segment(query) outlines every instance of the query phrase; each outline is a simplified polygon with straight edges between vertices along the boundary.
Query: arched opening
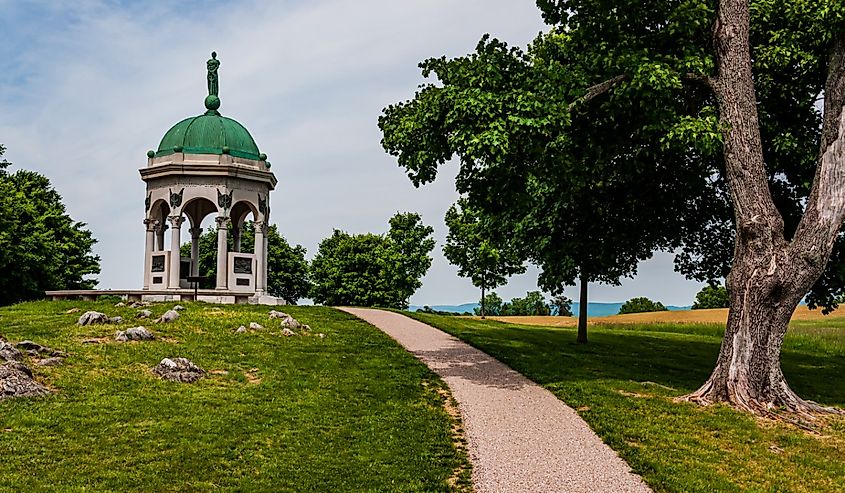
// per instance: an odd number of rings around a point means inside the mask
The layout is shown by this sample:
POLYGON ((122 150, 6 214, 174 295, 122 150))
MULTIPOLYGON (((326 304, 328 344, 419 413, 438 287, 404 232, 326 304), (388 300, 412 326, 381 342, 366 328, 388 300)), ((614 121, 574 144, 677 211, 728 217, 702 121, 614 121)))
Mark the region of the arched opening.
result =
POLYGON ((254 234, 254 230, 253 226, 258 217, 257 207, 249 201, 240 201, 233 205, 230 212, 232 240, 232 252, 244 252, 255 253, 254 234), (250 214, 252 214, 252 224, 248 225, 246 221, 250 214))
POLYGON ((149 209, 147 218, 150 222, 147 227, 153 229, 155 238, 153 246, 153 251, 163 251, 165 248, 165 232, 169 229, 167 219, 171 210, 169 205, 164 199, 159 199, 152 204, 149 209))

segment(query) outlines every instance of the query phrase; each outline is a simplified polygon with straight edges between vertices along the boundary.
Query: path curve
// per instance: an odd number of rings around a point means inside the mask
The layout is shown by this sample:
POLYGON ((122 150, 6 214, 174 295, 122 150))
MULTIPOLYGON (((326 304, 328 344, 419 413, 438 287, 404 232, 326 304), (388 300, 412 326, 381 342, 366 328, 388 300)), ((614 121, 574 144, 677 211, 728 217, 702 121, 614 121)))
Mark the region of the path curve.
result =
POLYGON ((623 460, 599 438, 575 412, 551 393, 485 353, 435 328, 397 313, 373 309, 353 308, 339 308, 377 327, 392 337, 439 375, 446 382, 459 405, 473 466, 472 479, 478 493, 590 492, 637 493, 651 491, 623 460))

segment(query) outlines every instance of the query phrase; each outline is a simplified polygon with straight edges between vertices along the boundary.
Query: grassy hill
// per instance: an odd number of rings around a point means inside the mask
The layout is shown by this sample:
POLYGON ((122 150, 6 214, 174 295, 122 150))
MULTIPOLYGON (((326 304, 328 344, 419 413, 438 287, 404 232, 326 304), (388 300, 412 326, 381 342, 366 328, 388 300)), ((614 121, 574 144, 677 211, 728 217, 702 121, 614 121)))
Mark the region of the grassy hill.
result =
MULTIPOLYGON (((723 406, 702 407, 673 401, 675 397, 691 392, 705 381, 714 367, 725 325, 700 323, 684 324, 679 322, 606 324, 598 322, 590 328, 590 344, 576 345, 574 327, 540 327, 460 317, 411 314, 416 318, 442 329, 484 351, 544 386, 572 407, 656 492, 699 493, 726 492, 842 492, 845 475, 845 417, 823 418, 814 423, 815 432, 808 432, 787 423, 756 419, 723 406)), ((784 345, 781 365, 789 383, 802 397, 845 408, 845 318, 808 318, 793 321, 784 345)))
MULTIPOLYGON (((283 309, 325 336, 282 337, 278 321, 269 321, 266 307, 188 304, 177 322, 164 325, 144 324, 160 337, 152 342, 115 343, 114 331, 137 325, 134 309, 112 307, 112 303, 65 302, 28 303, 0 309, 0 333, 12 342, 27 339, 70 353, 61 367, 33 366, 37 380, 55 391, 50 397, 0 400, 0 491, 271 491, 275 492, 336 491, 462 491, 467 488, 469 467, 465 455, 454 446, 450 418, 444 410, 439 379, 386 335, 352 316, 325 307, 287 307, 283 309), (158 380, 149 370, 164 357, 187 357, 210 373, 192 385, 158 380), (78 314, 65 314, 72 306, 127 318, 122 325, 77 327, 78 314), (232 329, 255 320, 268 329, 237 335, 232 329), (89 338, 103 338, 103 344, 82 344, 89 338)), ((151 306, 156 317, 174 303, 151 306)))

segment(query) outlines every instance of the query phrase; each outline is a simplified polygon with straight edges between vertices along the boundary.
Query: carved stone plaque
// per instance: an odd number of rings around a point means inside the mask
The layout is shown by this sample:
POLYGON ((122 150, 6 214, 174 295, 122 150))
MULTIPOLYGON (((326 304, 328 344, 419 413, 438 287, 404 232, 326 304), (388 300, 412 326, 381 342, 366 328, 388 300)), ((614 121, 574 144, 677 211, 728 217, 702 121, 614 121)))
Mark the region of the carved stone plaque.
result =
POLYGON ((151 272, 165 272, 165 255, 154 255, 152 257, 151 268, 151 272))
POLYGON ((239 286, 249 286, 250 284, 250 280, 246 278, 237 278, 236 281, 236 285, 239 286))
POLYGON ((252 274, 252 258, 248 257, 234 257, 234 264, 233 268, 235 274, 252 274))

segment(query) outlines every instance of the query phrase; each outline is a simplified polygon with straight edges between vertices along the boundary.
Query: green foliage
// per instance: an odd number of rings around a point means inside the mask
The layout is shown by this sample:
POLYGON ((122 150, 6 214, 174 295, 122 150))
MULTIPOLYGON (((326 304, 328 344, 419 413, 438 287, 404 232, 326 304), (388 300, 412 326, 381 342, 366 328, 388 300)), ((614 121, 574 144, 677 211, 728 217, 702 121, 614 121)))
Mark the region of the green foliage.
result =
POLYGON ((730 304, 730 299, 726 288, 721 285, 709 284, 701 289, 696 295, 696 299, 691 309, 729 308, 730 304))
MULTIPOLYGON (((137 325, 135 308, 115 308, 111 302, 30 302, 0 309, 2 335, 11 341, 32 340, 70 354, 62 366, 41 367, 26 355, 24 360, 38 380, 56 393, 45 398, 0 399, 0 452, 0 491, 225 492, 471 492, 467 454, 454 446, 451 427, 460 425, 449 417, 440 394, 449 391, 438 377, 384 333, 348 314, 322 307, 284 307, 284 311, 312 328, 313 334, 283 338, 279 324, 270 322, 265 305, 213 305, 180 301, 185 308, 177 321, 152 327, 158 340, 135 344, 82 344, 86 338, 113 339, 115 332, 137 325), (174 355, 187 357, 210 373, 190 385, 159 380, 148 369, 174 355), (76 326, 79 313, 65 314, 72 307, 124 317, 122 325, 76 326), (267 329, 237 335, 232 329, 253 322, 262 323, 267 329), (463 471, 451 487, 454 471, 463 471)), ((148 307, 156 318, 176 303, 157 303, 148 307)))
POLYGON ((620 307, 619 314, 624 314, 663 311, 669 310, 660 302, 656 302, 644 297, 636 297, 627 301, 620 307))
MULTIPOLYGON (((484 297, 479 303, 485 307, 485 315, 495 316, 502 315, 503 300, 494 292, 491 292, 484 297)), ((481 315, 481 308, 479 307, 473 309, 476 316, 481 315)))
POLYGON ((572 305, 572 300, 567 297, 563 295, 558 295, 553 297, 552 301, 550 305, 552 309, 552 314, 559 316, 569 317, 574 316, 571 309, 572 305))
POLYGON ((420 214, 415 213, 398 213, 389 219, 389 228, 386 238, 390 245, 389 250, 393 261, 396 265, 392 267, 394 289, 398 289, 398 295, 401 301, 400 308, 406 308, 410 297, 422 286, 422 278, 431 266, 432 260, 429 254, 435 246, 435 240, 431 237, 434 231, 432 227, 423 224, 420 214))
POLYGON ((524 298, 514 298, 508 303, 503 303, 500 314, 503 316, 547 316, 551 314, 551 308, 540 291, 529 291, 524 298))
POLYGON ((390 230, 386 235, 368 234, 352 235, 335 229, 332 236, 323 240, 312 263, 311 276, 313 283, 311 295, 316 303, 337 306, 375 306, 407 309, 409 297, 421 286, 421 279, 431 264, 430 253, 436 242, 430 237, 434 229, 421 223, 420 215, 413 213, 399 213, 390 218, 390 230))
POLYGON ((493 289, 506 283, 508 277, 525 272, 523 259, 514 248, 501 241, 502 236, 492 236, 488 233, 491 229, 485 222, 480 212, 472 208, 467 199, 463 198, 448 209, 445 219, 449 231, 443 250, 445 256, 450 263, 459 267, 459 275, 470 278, 473 284, 483 290, 493 289))
MULTIPOLYGON (((591 327, 591 344, 584 346, 573 343, 574 328, 535 327, 461 318, 411 314, 416 318, 458 337, 527 376, 573 407, 607 445, 611 446, 654 491, 670 493, 759 492, 782 491, 816 493, 840 491, 845 468, 845 418, 839 417, 817 423, 822 439, 784 421, 761 421, 725 406, 700 406, 677 402, 673 399, 696 390, 711 372, 724 332, 724 326, 700 324, 599 325, 591 327)), ((845 406, 845 387, 840 376, 845 372, 845 318, 827 317, 809 324, 803 321, 792 323, 783 347, 782 368, 792 387, 801 394, 825 405, 845 406)))
MULTIPOLYGON (((78 289, 92 289, 98 281, 85 277, 100 272, 99 257, 91 252, 96 241, 84 223, 74 221, 67 213, 60 196, 46 177, 37 173, 24 170, 9 173, 4 169, 10 164, 3 159, 0 169, 0 305, 43 297, 45 290, 78 289)), ((0 146, 0 158, 6 149, 0 146)))
MULTIPOLYGON (((270 295, 283 298, 292 304, 296 304, 299 299, 307 297, 310 291, 309 270, 308 262, 305 258, 306 249, 300 245, 291 246, 279 232, 276 225, 272 225, 267 229, 268 253, 268 274, 267 291, 270 295)), ((203 287, 212 288, 215 283, 217 248, 217 230, 213 225, 199 237, 199 275, 211 278, 203 283, 203 287)), ((254 251, 254 226, 252 222, 245 222, 241 232, 241 251, 249 252, 254 251)), ((190 257, 191 243, 181 245, 181 256, 190 257)), ((234 243, 231 226, 227 238, 229 251, 233 251, 234 243)))
POLYGON ((425 305, 417 311, 424 313, 445 316, 458 316, 462 314, 453 312, 438 310, 436 310, 429 306, 425 305))

